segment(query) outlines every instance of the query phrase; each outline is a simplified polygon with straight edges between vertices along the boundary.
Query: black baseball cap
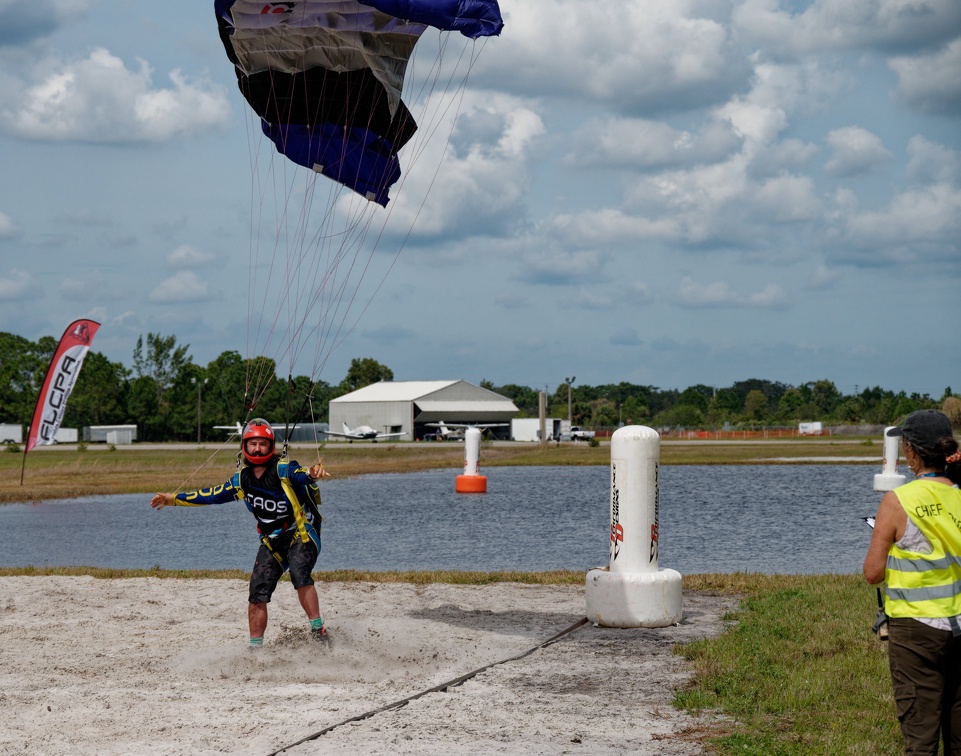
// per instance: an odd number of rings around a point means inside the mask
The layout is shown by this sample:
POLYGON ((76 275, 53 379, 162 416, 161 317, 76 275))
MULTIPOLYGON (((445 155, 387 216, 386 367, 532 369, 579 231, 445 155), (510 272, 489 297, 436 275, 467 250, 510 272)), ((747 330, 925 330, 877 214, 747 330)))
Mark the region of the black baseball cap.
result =
POLYGON ((912 413, 907 416, 901 426, 892 428, 887 432, 887 436, 901 436, 913 446, 926 451, 935 451, 938 440, 945 436, 953 436, 953 431, 951 423, 947 416, 938 410, 920 410, 912 413))

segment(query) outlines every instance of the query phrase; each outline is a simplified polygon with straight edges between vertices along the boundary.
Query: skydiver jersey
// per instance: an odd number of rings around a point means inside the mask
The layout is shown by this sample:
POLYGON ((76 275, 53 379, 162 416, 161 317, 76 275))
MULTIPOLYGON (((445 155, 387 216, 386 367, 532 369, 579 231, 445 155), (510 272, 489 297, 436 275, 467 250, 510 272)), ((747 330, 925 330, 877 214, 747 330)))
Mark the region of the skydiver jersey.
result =
MULTIPOLYGON (((257 530, 260 535, 272 539, 284 534, 297 526, 295 507, 286 494, 275 462, 267 468, 259 480, 253 473, 252 468, 246 467, 226 482, 217 486, 190 492, 182 492, 175 495, 176 503, 187 506, 200 506, 221 504, 242 499, 257 521, 257 530)), ((285 472, 295 491, 305 490, 315 482, 305 469, 292 460, 286 467, 285 472)), ((299 496, 305 522, 316 528, 319 515, 307 496, 299 496)))
POLYGON ((258 480, 251 467, 242 468, 240 475, 241 487, 245 495, 245 503, 257 520, 259 534, 275 538, 295 525, 293 507, 285 496, 275 465, 269 466, 258 480))

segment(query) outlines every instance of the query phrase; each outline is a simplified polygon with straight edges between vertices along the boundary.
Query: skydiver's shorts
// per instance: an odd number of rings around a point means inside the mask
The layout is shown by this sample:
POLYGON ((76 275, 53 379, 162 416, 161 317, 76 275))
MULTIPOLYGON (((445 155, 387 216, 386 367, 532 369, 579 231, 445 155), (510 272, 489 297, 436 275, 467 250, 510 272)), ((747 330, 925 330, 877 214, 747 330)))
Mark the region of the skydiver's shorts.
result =
POLYGON ((905 743, 905 754, 937 754, 940 733, 947 754, 961 754, 961 636, 954 637, 950 630, 939 630, 912 619, 892 617, 889 621, 888 651, 897 713, 905 743))
MULTIPOLYGON (((275 549, 287 559, 292 584, 295 589, 314 584, 311 572, 319 556, 317 547, 311 539, 305 543, 296 537, 296 533, 292 532, 286 537, 286 543, 274 541, 275 549)), ((273 592, 284 570, 280 563, 266 546, 261 545, 258 551, 249 586, 249 603, 269 603, 273 592)))

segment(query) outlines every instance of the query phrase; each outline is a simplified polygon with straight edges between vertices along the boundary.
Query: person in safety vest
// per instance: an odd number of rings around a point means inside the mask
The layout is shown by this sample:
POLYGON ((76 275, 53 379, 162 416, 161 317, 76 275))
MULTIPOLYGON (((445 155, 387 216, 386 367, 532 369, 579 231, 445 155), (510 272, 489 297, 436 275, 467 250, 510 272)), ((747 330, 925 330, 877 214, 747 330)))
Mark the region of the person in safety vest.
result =
POLYGON ((885 494, 880 503, 870 545, 862 568, 869 584, 885 583, 884 611, 889 618, 888 641, 889 661, 897 713, 907 754, 937 754, 939 740, 943 740, 944 754, 961 755, 961 489, 961 452, 948 417, 935 410, 923 410, 909 414, 901 426, 890 430, 889 435, 902 437, 902 452, 916 479, 885 494))
POLYGON ((312 638, 327 643, 328 633, 320 613, 318 596, 311 574, 320 552, 321 518, 318 509, 320 498, 315 481, 330 476, 319 461, 308 469, 287 461, 275 453, 274 430, 264 419, 253 419, 243 428, 242 451, 245 466, 227 482, 211 488, 179 493, 158 493, 151 499, 151 506, 159 510, 166 506, 203 506, 243 500, 256 519, 261 542, 250 578, 248 616, 251 648, 261 648, 268 620, 267 605, 281 576, 288 570, 300 603, 308 617, 312 638))

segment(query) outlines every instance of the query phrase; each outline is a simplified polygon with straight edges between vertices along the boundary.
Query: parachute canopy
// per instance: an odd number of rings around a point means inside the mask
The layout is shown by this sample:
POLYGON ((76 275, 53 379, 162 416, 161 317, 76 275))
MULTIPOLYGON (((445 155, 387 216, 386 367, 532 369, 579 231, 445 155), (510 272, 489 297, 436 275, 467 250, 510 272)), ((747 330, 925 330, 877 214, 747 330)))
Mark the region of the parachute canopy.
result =
POLYGON ((401 98, 407 63, 416 42, 428 26, 474 38, 499 34, 504 24, 496 0, 369 0, 365 3, 348 0, 298 0, 294 2, 267 2, 252 0, 214 0, 219 29, 228 58, 233 62, 241 93, 261 119, 263 131, 287 158, 328 177, 386 207, 389 189, 401 177, 397 153, 411 138, 418 127, 401 98))

